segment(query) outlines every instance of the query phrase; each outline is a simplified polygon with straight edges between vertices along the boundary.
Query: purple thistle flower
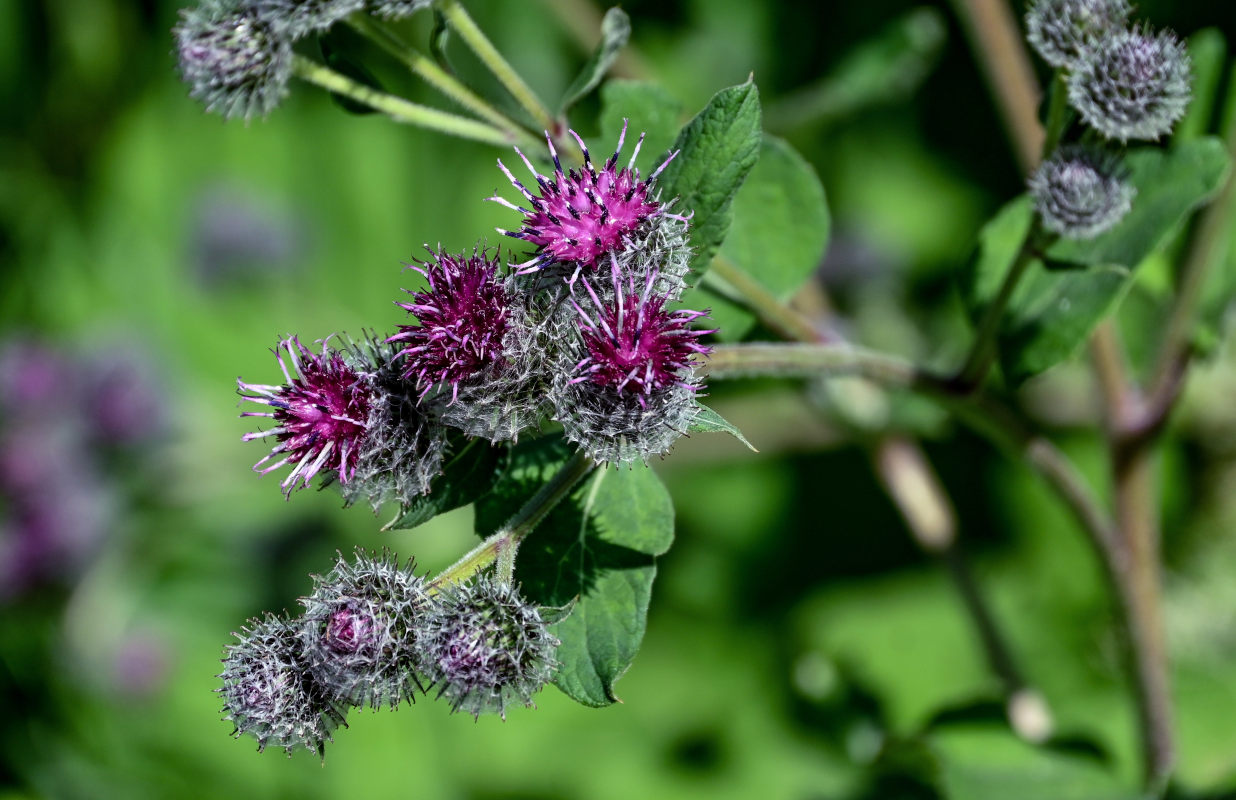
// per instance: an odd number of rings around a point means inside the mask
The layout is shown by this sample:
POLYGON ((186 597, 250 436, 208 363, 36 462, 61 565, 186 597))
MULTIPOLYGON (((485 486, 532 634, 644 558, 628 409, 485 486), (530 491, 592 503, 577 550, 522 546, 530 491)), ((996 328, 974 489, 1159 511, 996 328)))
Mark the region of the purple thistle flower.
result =
POLYGON ((279 342, 274 351, 287 383, 277 386, 245 383, 238 378, 239 391, 245 399, 268 406, 274 410, 265 412, 247 411, 241 417, 256 416, 273 418, 277 425, 269 430, 245 434, 243 441, 275 436, 278 442, 269 453, 254 465, 254 470, 265 474, 291 462, 293 468, 281 485, 288 498, 299 483, 303 489, 322 469, 333 469, 344 485, 352 477, 359 457, 373 398, 371 385, 344 360, 340 352, 329 350, 326 339, 321 341, 321 354, 314 354, 293 336, 279 342), (267 466, 267 462, 280 455, 279 460, 267 466))
POLYGON ((423 292, 412 292, 413 302, 396 304, 418 317, 419 325, 400 325, 401 331, 385 341, 405 345, 399 354, 406 359, 403 373, 404 379, 415 380, 422 399, 436 383, 451 383, 453 397, 457 392, 459 383, 477 375, 489 365, 499 362, 504 353, 503 342, 509 325, 510 297, 498 270, 498 257, 488 258, 483 252, 464 258, 431 251, 431 260, 421 266, 409 265, 427 278, 430 288, 423 292))
POLYGON ((569 132, 579 145, 584 157, 584 167, 564 172, 550 137, 545 136, 555 167, 553 178, 539 174, 519 148, 514 148, 533 175, 541 193, 535 196, 498 160, 500 169, 531 205, 531 210, 516 205, 497 195, 488 199, 526 215, 519 231, 497 230, 502 234, 527 241, 537 247, 535 257, 517 267, 520 274, 536 271, 553 262, 574 263, 578 268, 595 269, 601 256, 623 248, 625 239, 644 221, 667 213, 666 207, 650 196, 654 181, 678 153, 674 151, 647 179, 641 181, 639 171, 634 165, 645 136, 642 132, 627 167, 619 169, 615 166, 625 140, 628 125, 625 119, 616 150, 599 171, 593 166, 587 146, 573 130, 569 132))
POLYGON ((641 293, 637 292, 634 280, 623 282, 617 262, 612 260, 613 299, 605 304, 586 278, 582 283, 594 306, 592 315, 572 299, 580 321, 580 335, 589 355, 576 364, 572 384, 588 381, 596 385, 634 395, 643 407, 648 395, 676 385, 695 391, 695 387, 683 379, 690 374, 693 357, 710 353, 712 349, 699 343, 699 338, 710 331, 692 330, 688 325, 706 313, 686 310, 665 311, 666 298, 653 292, 657 277, 655 273, 648 274, 641 293))

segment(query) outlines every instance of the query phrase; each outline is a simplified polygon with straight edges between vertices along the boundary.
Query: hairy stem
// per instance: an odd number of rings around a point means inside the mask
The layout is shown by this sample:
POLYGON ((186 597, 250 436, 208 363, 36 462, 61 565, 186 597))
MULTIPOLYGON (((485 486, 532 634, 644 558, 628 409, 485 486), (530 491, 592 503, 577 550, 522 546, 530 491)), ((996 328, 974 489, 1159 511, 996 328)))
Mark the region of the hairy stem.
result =
POLYGON ((706 281, 711 275, 724 280, 759 317, 767 325, 784 338, 805 342, 815 342, 820 340, 819 333, 809 321, 782 302, 751 276, 723 256, 718 255, 713 258, 710 270, 705 276, 706 281))
POLYGON ((296 55, 293 59, 293 74, 299 78, 341 96, 346 97, 383 113, 397 122, 413 125, 446 134, 500 146, 510 145, 514 142, 509 134, 488 124, 410 102, 400 97, 376 90, 302 56, 296 55))
POLYGON ((454 564, 443 571, 426 586, 429 592, 441 591, 447 585, 466 580, 497 561, 499 579, 510 584, 513 580, 515 555, 520 544, 569 493, 576 484, 594 469, 595 463, 581 452, 576 452, 498 531, 488 537, 454 564))
POLYGON ((967 391, 979 386, 986 377, 995 361, 997 353, 996 341, 1004 315, 1016 289, 1028 268, 1035 260, 1037 241, 1040 235, 1040 220, 1036 214, 995 296, 985 309, 978 325, 972 346, 955 379, 958 385, 967 391))
POLYGON ((510 139, 526 147, 537 147, 540 142, 520 126, 443 69, 433 60, 399 38, 387 28, 366 15, 351 16, 347 22, 360 33, 373 41, 406 66, 411 71, 452 100, 505 132, 510 139))
POLYGON ((455 0, 442 0, 438 8, 452 27, 510 93, 545 131, 556 136, 556 120, 522 78, 498 51, 459 2, 455 0))

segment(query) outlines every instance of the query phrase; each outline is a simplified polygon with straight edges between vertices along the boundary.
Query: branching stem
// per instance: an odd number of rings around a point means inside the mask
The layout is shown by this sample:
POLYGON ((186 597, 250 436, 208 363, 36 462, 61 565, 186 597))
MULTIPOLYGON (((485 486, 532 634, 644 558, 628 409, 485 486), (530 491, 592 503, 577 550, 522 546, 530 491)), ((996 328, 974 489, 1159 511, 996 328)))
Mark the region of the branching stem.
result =
POLYGON ((514 141, 509 134, 488 124, 417 104, 397 96, 378 91, 302 56, 296 55, 293 61, 293 75, 336 94, 343 96, 381 112, 397 122, 413 125, 446 134, 500 146, 510 145, 514 141))
POLYGON ((429 592, 441 591, 447 585, 465 580, 497 561, 498 580, 508 583, 513 582, 515 558, 519 545, 569 493, 576 484, 594 469, 595 464, 592 459, 580 452, 576 452, 547 483, 542 486, 498 531, 488 537, 454 564, 441 572, 426 586, 429 592))

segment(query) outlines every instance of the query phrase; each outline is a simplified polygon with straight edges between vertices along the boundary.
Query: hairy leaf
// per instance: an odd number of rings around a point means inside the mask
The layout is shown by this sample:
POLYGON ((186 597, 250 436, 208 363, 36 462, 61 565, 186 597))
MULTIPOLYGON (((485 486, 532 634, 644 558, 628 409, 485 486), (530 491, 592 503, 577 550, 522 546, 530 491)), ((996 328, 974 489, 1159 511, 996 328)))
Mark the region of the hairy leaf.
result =
POLYGON ((585 65, 565 93, 559 111, 561 116, 597 86, 627 43, 631 32, 630 18, 621 8, 613 7, 608 10, 604 16, 601 29, 602 39, 585 65))

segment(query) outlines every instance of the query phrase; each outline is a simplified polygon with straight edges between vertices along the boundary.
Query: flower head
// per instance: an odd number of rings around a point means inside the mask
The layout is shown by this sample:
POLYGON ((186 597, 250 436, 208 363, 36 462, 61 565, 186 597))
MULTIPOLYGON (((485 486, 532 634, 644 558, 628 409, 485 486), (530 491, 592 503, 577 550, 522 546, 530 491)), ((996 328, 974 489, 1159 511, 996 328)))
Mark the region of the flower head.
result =
POLYGON ((563 423, 565 435, 598 462, 626 463, 664 454, 683 433, 698 412, 695 396, 701 387, 693 371, 695 358, 711 351, 698 338, 711 331, 692 330, 689 323, 703 316, 705 312, 665 310, 665 297, 656 293, 657 274, 649 274, 640 287, 631 279, 623 280, 616 262, 612 263, 610 286, 580 280, 590 303, 573 302, 577 326, 576 345, 566 351, 568 361, 556 376, 553 397, 557 419, 563 423))
POLYGON ((1119 159, 1110 153, 1092 148, 1077 146, 1064 146, 1041 164, 1029 180, 1029 190, 1045 227, 1049 230, 1072 239, 1090 239, 1116 225, 1129 212, 1136 189, 1127 182, 1119 159))
POLYGON ((222 696, 224 719, 232 721, 236 738, 248 733, 257 739, 259 752, 271 745, 284 748, 289 754, 295 749, 304 748, 322 754, 333 729, 344 721, 344 713, 311 678, 303 661, 296 629, 282 618, 268 614, 262 619, 253 619, 236 635, 240 642, 228 646, 221 678, 224 684, 215 691, 222 696))
POLYGON ((1027 39, 1047 62, 1055 67, 1071 68, 1080 61, 1084 54, 1100 38, 1121 27, 1131 12, 1129 0, 1034 0, 1026 13, 1027 39))
POLYGON ((569 131, 583 153, 584 167, 564 172, 552 141, 546 137, 555 168, 552 178, 538 173, 521 151, 515 149, 536 180, 540 195, 534 195, 499 161, 498 166, 533 208, 526 209, 497 196, 489 198, 525 215, 522 227, 516 231, 498 230, 505 235, 524 240, 538 247, 535 256, 520 267, 519 272, 532 272, 552 263, 565 263, 576 269, 593 270, 604 255, 622 249, 624 240, 645 221, 668 213, 652 194, 654 181, 677 154, 673 153, 645 180, 641 180, 635 161, 645 136, 641 134, 626 168, 618 168, 617 164, 628 126, 625 121, 616 150, 599 171, 592 162, 586 145, 574 131, 569 131))
POLYGON ((1184 114, 1190 98, 1190 62, 1183 45, 1168 31, 1153 35, 1145 28, 1114 32, 1097 41, 1076 66, 1068 81, 1069 101, 1087 123, 1106 138, 1125 142, 1130 139, 1155 140, 1171 132, 1174 125, 1184 114))
POLYGON ((332 351, 325 339, 321 343, 321 352, 315 355, 295 337, 288 337, 273 350, 287 382, 279 386, 246 383, 238 378, 239 391, 245 399, 267 406, 272 410, 263 412, 249 411, 240 415, 272 418, 276 427, 244 435, 246 441, 274 436, 278 443, 253 468, 264 474, 290 463, 293 468, 281 485, 288 497, 298 484, 303 488, 323 469, 334 470, 340 482, 346 484, 353 476, 367 432, 367 423, 375 400, 372 385, 345 360, 341 351, 332 351))
POLYGON ((508 287, 498 272, 498 258, 475 253, 470 258, 431 251, 430 260, 414 268, 426 277, 430 287, 424 292, 412 292, 413 302, 397 304, 417 317, 418 325, 401 325, 401 332, 386 341, 400 344, 404 378, 415 381, 423 398, 435 384, 444 383, 454 387, 503 358, 503 342, 508 329, 511 299, 508 287))
POLYGON ((672 386, 688 386, 694 357, 708 353, 711 349, 697 341, 706 331, 691 330, 690 323, 705 313, 683 310, 670 312, 665 309, 666 297, 653 292, 657 276, 649 274, 640 288, 632 280, 623 282, 616 260, 612 265, 612 295, 604 301, 588 280, 581 281, 593 305, 590 310, 572 301, 578 315, 580 335, 588 355, 576 364, 574 382, 589 382, 617 393, 626 393, 641 399, 672 386))
POLYGON ((207 110, 217 112, 228 118, 264 115, 277 106, 286 92, 292 61, 291 39, 285 32, 261 16, 253 6, 240 0, 203 0, 198 7, 183 10, 180 22, 173 31, 177 44, 180 69, 184 79, 190 86, 190 95, 206 104, 207 110))
POLYGON ((333 570, 324 577, 314 576, 314 593, 301 600, 306 610, 300 633, 308 669, 330 696, 349 705, 398 706, 404 699, 411 699, 420 686, 415 674, 414 649, 417 626, 427 600, 422 579, 415 575, 412 561, 401 568, 394 557, 385 553, 378 558, 358 550, 353 564, 340 555, 333 570))
POLYGON ((532 696, 549 681, 556 667, 555 651, 559 643, 549 632, 537 609, 526 601, 515 588, 482 575, 467 584, 452 586, 437 595, 422 622, 418 639, 419 664, 422 673, 438 687, 438 696, 447 698, 454 710, 473 714, 496 713, 505 716, 505 708, 517 704, 532 706, 532 696))

